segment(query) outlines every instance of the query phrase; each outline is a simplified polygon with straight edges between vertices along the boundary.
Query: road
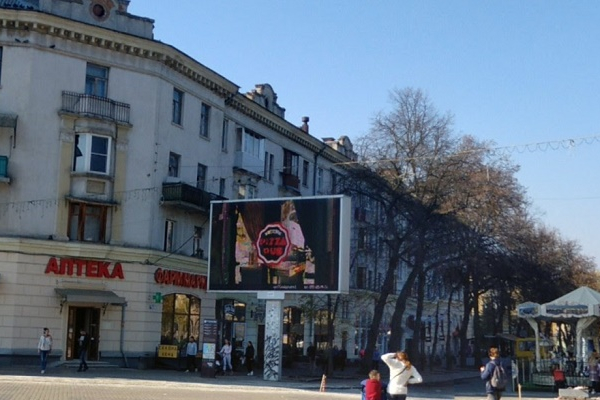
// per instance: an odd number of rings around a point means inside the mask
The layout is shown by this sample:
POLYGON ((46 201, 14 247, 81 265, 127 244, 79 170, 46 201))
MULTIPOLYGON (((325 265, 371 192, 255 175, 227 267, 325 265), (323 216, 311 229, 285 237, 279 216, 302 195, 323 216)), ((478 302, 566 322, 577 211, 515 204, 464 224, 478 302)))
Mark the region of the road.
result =
MULTIPOLYGON (((10 375, 0 375, 0 400, 142 400, 163 399, 196 400, 200 397, 208 400, 217 399, 271 400, 282 399, 288 400, 343 399, 360 400, 360 391, 351 385, 344 387, 332 387, 324 392, 319 392, 319 386, 296 388, 291 384, 287 386, 273 386, 257 378, 252 384, 238 385, 163 381, 157 380, 139 380, 88 376, 84 377, 28 376, 10 375)), ((482 382, 477 379, 464 379, 453 384, 415 385, 409 387, 409 398, 422 400, 437 399, 480 400, 485 399, 482 382)), ((556 395, 548 392, 529 392, 520 397, 525 400, 556 398, 556 395)), ((504 398, 518 398, 516 393, 509 391, 505 393, 504 398)))

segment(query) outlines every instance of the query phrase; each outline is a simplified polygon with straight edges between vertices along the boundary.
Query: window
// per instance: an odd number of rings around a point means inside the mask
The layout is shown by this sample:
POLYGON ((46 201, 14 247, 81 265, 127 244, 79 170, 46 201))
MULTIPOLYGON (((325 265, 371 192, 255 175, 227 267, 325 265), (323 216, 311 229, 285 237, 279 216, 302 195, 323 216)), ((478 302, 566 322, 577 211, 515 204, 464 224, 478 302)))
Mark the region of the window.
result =
POLYGON ((222 132, 221 149, 222 152, 227 152, 228 142, 229 121, 228 119, 224 119, 223 122, 222 132))
POLYGON ((266 180, 272 182, 273 180, 274 159, 274 155, 267 152, 265 152, 264 168, 263 177, 266 180))
POLYGON ((288 150, 284 150, 284 168, 283 173, 291 175, 298 177, 299 175, 299 155, 288 150))
POLYGON ((173 93, 173 97, 172 118, 172 122, 178 125, 182 125, 183 98, 184 94, 183 92, 175 88, 174 87, 173 93))
POLYGON ((80 203, 70 202, 69 219, 69 225, 68 236, 70 240, 103 243, 105 242, 106 234, 106 225, 108 210, 107 206, 94 205, 85 203, 80 203))
POLYGON ((77 134, 75 138, 74 158, 73 165, 73 171, 78 172, 88 172, 102 174, 110 174, 111 138, 107 137, 90 134, 77 134))
POLYGON ((309 162, 305 160, 303 162, 302 178, 302 182, 303 186, 307 187, 308 186, 309 166, 309 162))
POLYGON ((208 138, 209 136, 209 132, 210 112, 211 108, 209 105, 202 103, 201 107, 200 126, 200 136, 203 137, 208 138))
POLYGON ((164 243, 163 250, 170 253, 174 250, 174 237, 175 221, 171 220, 166 220, 165 225, 164 243))
POLYGON ((241 148, 237 150, 240 150, 261 160, 262 160, 265 154, 265 150, 264 149, 265 145, 265 141, 263 137, 249 130, 242 128, 238 129, 238 130, 238 140, 241 144, 241 148))
POLYGON ((220 178, 219 181, 219 195, 223 197, 225 197, 225 185, 226 183, 225 178, 220 178))
POLYGON ((240 185, 238 191, 238 199, 253 199, 257 197, 257 191, 255 186, 249 185, 240 185))
POLYGON ((366 229, 361 227, 358 232, 358 243, 357 248, 363 250, 361 249, 366 249, 367 240, 367 236, 366 229))
POLYGON ((179 177, 180 157, 181 156, 177 154, 172 152, 169 154, 168 175, 170 177, 179 177))
POLYGON ((367 278, 366 269, 365 267, 358 267, 357 269, 356 282, 356 288, 359 289, 366 289, 366 282, 367 278))
POLYGON ((205 190, 206 183, 206 179, 207 167, 204 165, 199 163, 197 167, 197 174, 196 187, 199 189, 205 190))
POLYGON ((203 258, 204 256, 204 251, 200 246, 203 233, 203 228, 198 226, 194 226, 193 248, 193 256, 200 257, 198 258, 203 258))
POLYGON ((162 301, 161 336, 160 343, 164 345, 180 345, 187 342, 192 335, 197 341, 200 333, 201 300, 195 296, 184 294, 176 294, 163 295, 162 301))
POLYGON ((101 97, 107 97, 108 75, 108 68, 89 63, 88 62, 86 71, 85 94, 89 95, 93 95, 101 97))
POLYGON ((318 168, 317 171, 317 184, 316 188, 317 192, 322 192, 323 189, 324 171, 322 168, 318 168))

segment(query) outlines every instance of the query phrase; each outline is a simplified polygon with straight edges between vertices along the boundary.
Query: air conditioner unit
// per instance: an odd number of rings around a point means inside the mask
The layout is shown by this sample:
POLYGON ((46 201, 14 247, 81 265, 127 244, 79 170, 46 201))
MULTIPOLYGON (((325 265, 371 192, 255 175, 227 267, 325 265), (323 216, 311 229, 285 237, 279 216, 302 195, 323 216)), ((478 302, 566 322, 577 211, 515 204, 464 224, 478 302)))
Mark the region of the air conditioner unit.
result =
POLYGON ((181 183, 181 178, 179 177, 175 177, 169 176, 165 178, 165 183, 181 183))

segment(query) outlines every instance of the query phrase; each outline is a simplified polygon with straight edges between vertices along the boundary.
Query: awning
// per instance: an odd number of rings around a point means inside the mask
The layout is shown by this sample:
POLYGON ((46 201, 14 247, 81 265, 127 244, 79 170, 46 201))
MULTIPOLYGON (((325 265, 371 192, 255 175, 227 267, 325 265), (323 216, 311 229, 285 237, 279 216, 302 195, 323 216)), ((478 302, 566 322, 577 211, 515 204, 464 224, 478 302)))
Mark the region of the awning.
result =
POLYGON ((95 303, 117 305, 122 305, 126 304, 126 299, 117 295, 111 291, 103 290, 71 289, 55 288, 55 292, 62 298, 61 305, 65 302, 74 303, 95 303))

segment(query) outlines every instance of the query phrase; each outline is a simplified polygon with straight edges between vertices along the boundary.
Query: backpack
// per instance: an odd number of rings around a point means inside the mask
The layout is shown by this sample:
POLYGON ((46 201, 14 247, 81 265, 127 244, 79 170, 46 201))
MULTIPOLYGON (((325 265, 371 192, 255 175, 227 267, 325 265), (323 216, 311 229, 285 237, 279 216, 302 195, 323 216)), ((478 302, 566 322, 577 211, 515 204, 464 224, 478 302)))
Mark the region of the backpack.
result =
POLYGON ((508 383, 508 378, 506 372, 501 364, 496 364, 491 376, 490 383, 495 390, 502 391, 506 390, 508 383))

